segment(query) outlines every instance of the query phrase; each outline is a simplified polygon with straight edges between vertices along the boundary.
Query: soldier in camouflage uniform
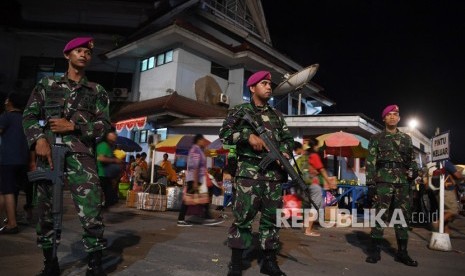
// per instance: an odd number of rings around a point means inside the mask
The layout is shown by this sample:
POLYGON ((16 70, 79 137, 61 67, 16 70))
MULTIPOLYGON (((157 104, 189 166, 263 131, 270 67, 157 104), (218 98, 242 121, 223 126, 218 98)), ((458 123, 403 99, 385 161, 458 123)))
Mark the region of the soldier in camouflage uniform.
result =
POLYGON ((259 231, 260 242, 264 255, 264 259, 260 271, 265 274, 272 275, 285 275, 277 265, 276 254, 279 248, 279 236, 276 224, 276 209, 282 207, 282 192, 281 183, 287 182, 287 175, 277 162, 271 163, 265 171, 261 170, 258 165, 267 153, 264 142, 250 125, 243 118, 245 108, 255 115, 254 119, 263 124, 267 130, 271 132, 277 142, 282 153, 289 159, 292 153, 293 143, 293 138, 282 115, 267 103, 272 94, 270 73, 266 71, 261 71, 254 74, 248 79, 247 84, 251 92, 251 102, 236 106, 232 109, 223 123, 219 136, 225 144, 235 144, 238 161, 235 177, 236 189, 235 201, 233 207, 233 212, 235 220, 229 230, 228 244, 232 249, 232 256, 228 275, 242 275, 242 257, 243 251, 252 245, 252 222, 257 213, 261 212, 259 231))
MULTIPOLYGON (((109 101, 108 94, 102 86, 87 80, 84 70, 92 58, 93 39, 89 37, 80 37, 72 40, 66 45, 63 51, 65 57, 68 61, 68 70, 63 77, 46 77, 39 81, 33 90, 23 114, 23 125, 31 150, 34 150, 37 158, 47 164, 53 169, 53 165, 50 145, 56 142, 54 136, 61 137, 63 143, 69 147, 71 153, 66 156, 65 165, 65 171, 70 191, 84 232, 82 240, 86 250, 89 254, 89 263, 86 275, 106 275, 101 266, 102 251, 105 247, 105 241, 103 237, 104 227, 101 214, 102 193, 96 169, 96 159, 94 155, 94 145, 96 138, 101 136, 110 128, 109 113, 109 101)), ((51 214, 51 200, 52 184, 40 181, 37 185, 37 200, 40 212, 39 222, 37 226, 37 244, 43 249, 45 266, 40 275, 60 275, 58 260, 53 257, 53 222, 51 214)))
MULTIPOLYGON (((418 170, 414 157, 411 137, 398 129, 397 125, 400 119, 399 114, 399 109, 397 105, 391 105, 386 107, 382 113, 382 117, 385 124, 385 130, 372 136, 369 145, 369 155, 366 160, 367 184, 369 191, 369 196, 373 202, 373 207, 377 213, 382 209, 387 210, 382 217, 383 221, 387 221, 389 212, 391 214, 395 208, 400 208, 407 224, 410 217, 409 194, 410 186, 409 182, 413 179, 413 173, 418 170)), ((399 224, 394 225, 398 247, 398 251, 395 257, 396 261, 401 262, 409 266, 416 266, 419 264, 410 258, 407 252, 408 234, 408 228, 399 224)), ((376 263, 381 259, 380 254, 380 242, 383 238, 384 229, 377 223, 371 232, 371 243, 368 249, 369 255, 366 260, 368 263, 376 263)))

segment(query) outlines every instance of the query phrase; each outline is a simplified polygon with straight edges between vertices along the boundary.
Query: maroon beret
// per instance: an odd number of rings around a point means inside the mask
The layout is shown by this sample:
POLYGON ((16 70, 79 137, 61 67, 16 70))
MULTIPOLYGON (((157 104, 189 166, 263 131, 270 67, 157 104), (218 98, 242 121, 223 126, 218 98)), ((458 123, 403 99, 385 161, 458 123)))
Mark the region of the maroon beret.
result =
POLYGON ((399 107, 396 105, 390 105, 388 106, 383 110, 382 115, 383 120, 385 116, 390 112, 399 112, 399 107))
POLYGON ((249 77, 246 84, 248 88, 249 87, 252 86, 258 83, 264 79, 271 80, 271 76, 270 72, 266 71, 258 71, 249 77))
POLYGON ((66 45, 63 50, 63 53, 67 53, 76 48, 81 47, 87 48, 92 50, 94 46, 93 39, 92 37, 78 37, 69 41, 66 45))

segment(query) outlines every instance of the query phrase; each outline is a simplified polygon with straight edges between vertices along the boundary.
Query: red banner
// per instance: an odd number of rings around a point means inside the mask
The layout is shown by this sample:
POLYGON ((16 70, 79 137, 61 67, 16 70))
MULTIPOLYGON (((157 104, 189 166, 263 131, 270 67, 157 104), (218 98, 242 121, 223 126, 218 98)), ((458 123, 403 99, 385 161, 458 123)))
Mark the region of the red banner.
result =
POLYGON ((117 132, 121 132, 125 127, 128 131, 130 131, 136 127, 139 129, 144 129, 146 122, 147 117, 139 117, 141 118, 137 118, 121 121, 116 123, 116 128, 117 132))

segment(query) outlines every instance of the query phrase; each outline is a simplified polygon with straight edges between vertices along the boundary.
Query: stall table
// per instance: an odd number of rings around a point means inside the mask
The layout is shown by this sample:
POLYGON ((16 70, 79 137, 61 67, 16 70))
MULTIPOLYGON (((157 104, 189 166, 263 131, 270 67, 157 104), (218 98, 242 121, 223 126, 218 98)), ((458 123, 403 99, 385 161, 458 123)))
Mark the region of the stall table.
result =
POLYGON ((364 203, 366 203, 367 187, 368 186, 350 185, 341 185, 341 184, 337 186, 339 195, 328 204, 326 205, 332 205, 336 203, 336 202, 340 203, 343 199, 345 201, 347 198, 347 206, 351 206, 351 210, 356 209, 357 209, 357 202, 361 199, 363 198, 364 203))

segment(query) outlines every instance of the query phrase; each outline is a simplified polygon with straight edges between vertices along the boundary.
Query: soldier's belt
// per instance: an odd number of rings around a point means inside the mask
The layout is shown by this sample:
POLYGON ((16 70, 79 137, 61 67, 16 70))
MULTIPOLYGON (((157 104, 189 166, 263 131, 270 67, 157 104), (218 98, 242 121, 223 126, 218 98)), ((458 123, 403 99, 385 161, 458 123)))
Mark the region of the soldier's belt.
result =
POLYGON ((378 162, 376 166, 378 170, 383 168, 386 169, 393 169, 404 168, 404 167, 403 163, 399 162, 378 162))

